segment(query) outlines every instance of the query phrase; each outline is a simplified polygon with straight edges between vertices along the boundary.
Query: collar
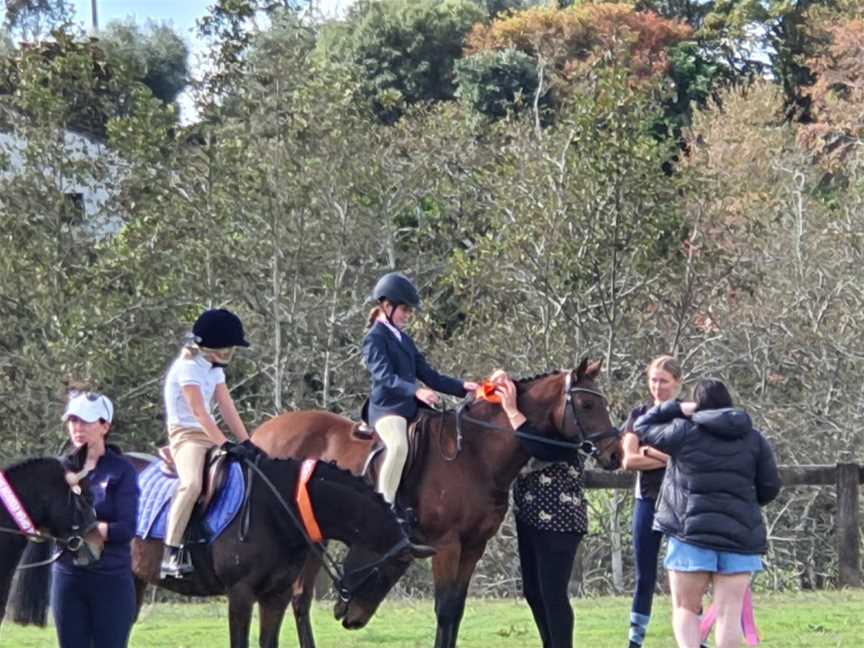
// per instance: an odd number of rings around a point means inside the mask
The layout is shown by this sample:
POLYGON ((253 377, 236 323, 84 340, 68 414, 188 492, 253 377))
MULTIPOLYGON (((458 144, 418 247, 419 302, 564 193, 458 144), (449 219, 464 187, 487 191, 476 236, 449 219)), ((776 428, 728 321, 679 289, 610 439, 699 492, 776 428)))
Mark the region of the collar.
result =
POLYGON ((401 342, 402 340, 402 332, 397 328, 385 320, 379 319, 378 318, 377 322, 383 325, 390 330, 397 339, 401 342))

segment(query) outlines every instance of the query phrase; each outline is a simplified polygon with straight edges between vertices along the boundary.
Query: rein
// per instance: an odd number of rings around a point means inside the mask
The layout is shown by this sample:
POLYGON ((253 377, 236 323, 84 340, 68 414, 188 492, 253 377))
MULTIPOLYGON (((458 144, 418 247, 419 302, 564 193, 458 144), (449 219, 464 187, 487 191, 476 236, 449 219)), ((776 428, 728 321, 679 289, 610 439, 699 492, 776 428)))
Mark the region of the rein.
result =
MULTIPOLYGON (((510 427, 498 425, 470 416, 466 413, 474 400, 470 398, 465 400, 457 410, 456 429, 456 452, 451 456, 444 455, 442 450, 442 456, 445 461, 454 461, 461 451, 464 432, 463 421, 482 428, 514 434, 516 437, 556 447, 577 450, 595 458, 599 455, 599 450, 594 443, 605 439, 619 436, 617 432, 613 427, 608 431, 590 435, 586 434, 576 409, 573 393, 586 393, 600 398, 607 402, 606 396, 598 391, 582 387, 571 386, 571 371, 566 374, 564 389, 565 403, 564 415, 558 434, 563 437, 567 424, 568 414, 572 416, 581 437, 581 442, 575 442, 553 439, 523 432, 515 431, 510 427)), ((441 426, 439 430, 440 435, 444 425, 444 418, 447 412, 445 408, 441 413, 441 426)))
POLYGON ((349 600, 356 589, 366 581, 377 568, 410 545, 410 539, 406 536, 377 560, 345 573, 339 563, 327 549, 314 517, 314 513, 308 491, 307 485, 318 463, 316 459, 305 460, 301 466, 296 492, 300 517, 297 516, 273 483, 263 472, 255 461, 241 458, 248 468, 258 476, 270 490, 279 504, 286 512, 303 537, 308 547, 320 561, 326 573, 330 577, 343 600, 349 600), (364 577, 353 587, 345 586, 345 578, 359 574, 364 577), (311 533, 307 521, 314 522, 311 533), (306 499, 305 505, 301 503, 301 499, 306 499), (305 514, 303 508, 308 507, 305 514))

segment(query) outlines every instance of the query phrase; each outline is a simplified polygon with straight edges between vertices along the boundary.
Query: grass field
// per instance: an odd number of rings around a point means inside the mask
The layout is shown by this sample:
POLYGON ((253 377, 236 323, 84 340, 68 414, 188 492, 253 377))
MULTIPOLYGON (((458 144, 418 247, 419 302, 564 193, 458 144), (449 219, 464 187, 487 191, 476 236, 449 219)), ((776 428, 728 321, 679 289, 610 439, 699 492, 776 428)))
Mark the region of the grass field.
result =
MULTIPOLYGON (((778 595, 760 594, 756 596, 756 614, 763 641, 761 645, 768 648, 818 648, 859 646, 864 625, 864 591, 853 591, 778 595)), ((365 630, 346 632, 332 617, 329 606, 318 606, 313 613, 318 648, 429 648, 434 640, 435 625, 431 601, 386 603, 365 630)), ((133 631, 131 643, 132 648, 227 648, 227 609, 224 602, 213 601, 199 604, 161 604, 147 607, 133 631)), ((469 600, 460 635, 460 648, 538 647, 539 642, 527 607, 520 601, 485 601, 469 600)), ((620 598, 575 599, 577 621, 575 647, 624 648, 630 599, 620 598)), ((20 628, 5 623, 0 632, 0 645, 18 648, 48 648, 56 645, 53 629, 20 628)), ((646 648, 673 648, 668 598, 661 597, 656 600, 656 609, 646 648)), ((283 629, 282 646, 292 647, 298 645, 292 619, 288 618, 283 629)))

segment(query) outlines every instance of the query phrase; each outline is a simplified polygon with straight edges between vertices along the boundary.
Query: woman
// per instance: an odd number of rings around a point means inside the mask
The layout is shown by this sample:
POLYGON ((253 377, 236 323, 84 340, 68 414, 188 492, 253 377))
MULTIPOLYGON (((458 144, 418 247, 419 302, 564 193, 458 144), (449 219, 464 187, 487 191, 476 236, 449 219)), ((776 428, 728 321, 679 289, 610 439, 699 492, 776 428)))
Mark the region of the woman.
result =
POLYGON ((66 424, 72 445, 77 448, 87 445, 85 469, 90 469, 87 477, 100 532, 105 541, 103 553, 94 565, 87 567, 75 566, 71 552, 64 552, 53 567, 51 604, 61 648, 122 648, 126 646, 136 611, 135 589, 131 569, 131 553, 130 544, 135 532, 139 494, 136 471, 116 447, 106 444, 113 418, 113 405, 109 397, 94 393, 80 393, 70 399, 62 418, 66 424))
POLYGON ((194 323, 192 336, 170 368, 165 380, 164 397, 170 447, 180 482, 169 513, 165 543, 165 558, 161 567, 161 577, 179 578, 193 570, 181 551, 187 524, 203 486, 203 470, 208 451, 213 447, 222 446, 227 448, 232 445, 220 429, 212 413, 212 402, 214 398, 224 422, 238 440, 245 445, 251 445, 246 428, 239 415, 225 381, 224 367, 230 362, 237 347, 248 347, 241 320, 233 313, 225 309, 212 309, 202 313, 194 323))
POLYGON ((432 407, 440 401, 434 390, 461 397, 478 388, 478 384, 442 375, 431 368, 405 329, 411 320, 414 310, 420 308, 420 298, 414 283, 401 273, 393 272, 380 278, 373 290, 373 299, 378 303, 370 312, 367 326, 368 330, 363 342, 363 356, 372 381, 369 401, 368 422, 376 431, 386 448, 378 479, 378 491, 395 510, 395 500, 408 450, 407 431, 408 423, 418 416, 418 401, 432 407), (418 379, 428 387, 417 386, 418 379))
POLYGON ((720 380, 701 380, 694 389, 694 402, 679 403, 669 399, 636 420, 634 428, 641 441, 671 456, 653 527, 669 537, 664 567, 669 571, 673 602, 673 629, 680 648, 697 648, 700 641, 699 614, 707 587, 713 582, 715 604, 718 610, 716 648, 737 648, 741 643, 741 614, 744 596, 754 572, 762 570, 761 555, 766 552, 767 536, 760 507, 772 501, 779 493, 780 481, 773 452, 762 434, 753 428, 749 414, 735 407, 727 388, 720 380))
MULTIPOLYGON (((588 528, 587 508, 584 496, 583 465, 578 452, 556 450, 544 458, 552 459, 557 454, 556 461, 542 461, 533 457, 514 481, 513 495, 519 554, 524 595, 532 611, 544 648, 572 648, 574 616, 569 597, 568 587, 577 549, 588 528)), ((518 408, 516 387, 505 372, 497 371, 491 378, 501 399, 501 404, 513 430, 539 436, 518 408)))
MULTIPOLYGON (((657 578, 657 566, 662 534, 653 529, 656 502, 665 473, 668 455, 648 445, 642 445, 633 430, 634 421, 647 412, 653 403, 642 403, 632 410, 623 429, 622 445, 623 455, 622 468, 636 471, 635 501, 632 532, 633 538, 636 578, 636 583, 631 610, 629 638, 629 648, 638 648, 643 645, 650 619, 654 592, 657 578)), ((681 389, 682 371, 679 363, 673 356, 663 355, 653 359, 648 368, 648 387, 654 405, 676 398, 681 389)))

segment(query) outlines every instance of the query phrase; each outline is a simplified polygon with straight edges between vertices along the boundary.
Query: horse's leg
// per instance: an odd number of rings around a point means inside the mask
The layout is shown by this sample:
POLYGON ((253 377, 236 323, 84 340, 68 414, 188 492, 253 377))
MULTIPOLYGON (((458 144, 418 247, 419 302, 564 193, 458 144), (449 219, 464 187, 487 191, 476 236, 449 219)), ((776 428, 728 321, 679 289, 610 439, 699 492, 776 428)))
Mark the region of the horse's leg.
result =
POLYGON ((137 621, 144 603, 144 599, 147 583, 139 577, 134 576, 136 602, 135 613, 133 623, 137 621))
POLYGON ((456 543, 439 550, 433 559, 433 573, 435 585, 435 605, 437 620, 437 628, 435 648, 456 648, 459 628, 463 614, 469 584, 476 565, 485 548, 485 542, 476 547, 464 547, 456 543))
POLYGON ((293 585, 292 605, 300 648, 316 648, 312 630, 310 613, 316 579, 321 567, 321 561, 310 553, 306 560, 302 570, 293 585))
POLYGON ((277 648, 281 626, 291 596, 291 592, 281 591, 259 598, 260 635, 259 640, 260 648, 277 648))
POLYGON ((229 607, 229 632, 231 648, 249 648, 249 635, 252 612, 255 597, 249 588, 244 585, 236 585, 228 591, 229 607))

